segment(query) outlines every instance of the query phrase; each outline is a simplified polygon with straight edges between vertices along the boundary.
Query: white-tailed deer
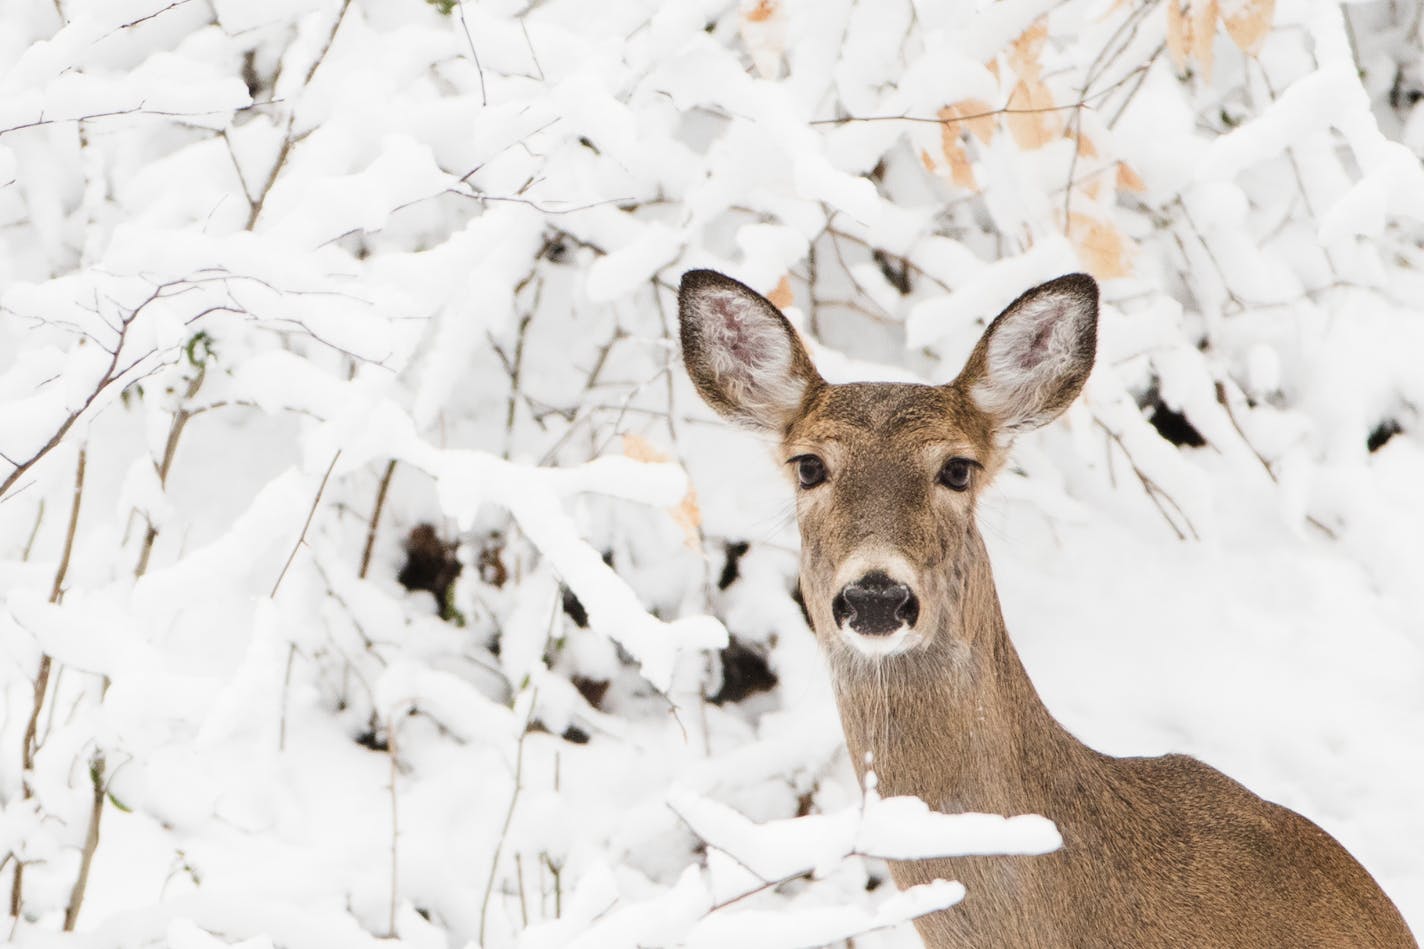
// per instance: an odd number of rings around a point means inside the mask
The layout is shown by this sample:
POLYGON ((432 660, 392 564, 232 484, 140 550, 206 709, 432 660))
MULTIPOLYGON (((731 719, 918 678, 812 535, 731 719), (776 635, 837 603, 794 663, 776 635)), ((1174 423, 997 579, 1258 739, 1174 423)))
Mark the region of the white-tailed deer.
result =
POLYGON ((1024 293, 990 324, 957 379, 946 385, 828 384, 820 377, 792 327, 768 300, 729 277, 703 270, 686 273, 680 289, 681 336, 686 367, 701 396, 722 416, 775 437, 796 486, 803 599, 830 667, 850 756, 862 775, 871 760, 883 794, 915 794, 940 811, 1043 814, 1056 822, 1064 841, 1060 851, 1039 857, 981 857, 892 863, 892 873, 901 887, 941 878, 962 880, 969 894, 959 906, 922 918, 917 924, 928 947, 988 947, 1416 947, 1399 912, 1363 867, 1313 822, 1260 798, 1224 774, 1190 757, 1112 758, 1074 739, 1045 709, 1007 636, 988 559, 974 520, 976 496, 1004 464, 1011 436, 1049 423, 1076 398, 1094 363, 1098 298, 1097 286, 1088 275, 1063 276, 1024 293))

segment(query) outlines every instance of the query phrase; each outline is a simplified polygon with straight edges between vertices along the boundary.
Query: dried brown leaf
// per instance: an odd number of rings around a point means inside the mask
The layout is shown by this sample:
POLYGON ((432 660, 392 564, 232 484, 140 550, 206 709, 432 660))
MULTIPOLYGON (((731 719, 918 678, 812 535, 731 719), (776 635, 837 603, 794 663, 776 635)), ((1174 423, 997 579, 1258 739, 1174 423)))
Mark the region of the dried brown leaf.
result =
POLYGON ((699 550, 701 543, 700 528, 702 521, 700 510, 696 497, 695 491, 689 486, 688 492, 677 506, 671 509, 671 515, 674 521, 682 528, 686 545, 693 550, 699 550))
POLYGON ((772 0, 759 0, 754 6, 744 12, 743 16, 748 22, 759 23, 770 19, 776 12, 776 3, 772 0))
POLYGON ((957 132, 951 131, 952 126, 947 125, 943 127, 941 148, 949 169, 951 180, 959 187, 977 191, 978 187, 967 152, 957 132))
POLYGON ((1063 124, 1058 112, 1050 111, 1055 105, 1050 91, 1042 81, 1035 79, 1031 81, 1021 79, 1014 88, 1010 98, 1010 111, 1005 114, 1005 121, 1016 143, 1023 149, 1036 149, 1061 136, 1063 129, 1063 124))
POLYGON ((1131 269, 1128 258, 1130 253, 1130 241, 1109 221, 1087 213, 1072 213, 1069 217, 1068 236, 1078 250, 1080 259, 1091 274, 1100 281, 1130 275, 1131 269))
POLYGON ((1041 56, 1048 34, 1046 17, 1040 17, 1011 44, 1008 55, 1010 63, 1020 80, 1037 80, 1042 75, 1041 56))
POLYGON ((1218 15, 1218 0, 1190 0, 1191 34, 1191 56, 1195 61, 1203 82, 1210 82, 1214 64, 1214 45, 1218 15))
POLYGON ((787 275, 783 275, 773 290, 767 295, 767 299, 776 307, 783 310, 791 306, 794 300, 794 296, 787 275))
POLYGON ((1274 0, 1238 0, 1221 11, 1222 22, 1229 37, 1245 53, 1253 55, 1258 52, 1272 25, 1275 5, 1274 0))
MULTIPOLYGON (((701 516, 694 489, 689 485, 687 492, 677 506, 668 509, 672 518, 684 531, 685 541, 691 549, 699 549, 701 540, 700 534, 701 516)), ((623 434, 623 454, 633 460, 645 463, 664 463, 671 459, 657 449, 643 437, 631 432, 623 434)))
POLYGON ((1183 4, 1186 0, 1167 0, 1167 8, 1166 45, 1172 62, 1179 71, 1185 70, 1188 63, 1191 40, 1191 25, 1187 18, 1183 4))
POLYGON ((1116 177, 1117 186, 1123 190, 1139 193, 1146 191, 1145 184, 1135 170, 1125 162, 1119 162, 1116 177))
POLYGON ((995 109, 983 100, 973 99, 966 99, 942 108, 938 113, 940 118, 951 124, 965 128, 980 141, 987 144, 992 141, 995 131, 995 109))

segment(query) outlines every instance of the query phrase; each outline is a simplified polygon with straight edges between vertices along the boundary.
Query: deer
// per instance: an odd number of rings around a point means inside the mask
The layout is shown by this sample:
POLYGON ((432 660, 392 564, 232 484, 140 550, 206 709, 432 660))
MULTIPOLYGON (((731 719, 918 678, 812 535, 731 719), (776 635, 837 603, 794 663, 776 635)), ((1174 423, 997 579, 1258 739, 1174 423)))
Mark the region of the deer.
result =
POLYGON ((721 417, 775 442, 795 487, 802 598, 830 675, 850 758, 862 783, 872 769, 881 795, 916 795, 940 812, 1041 813, 1057 823, 1063 846, 1048 855, 890 861, 891 875, 901 889, 939 879, 959 879, 968 893, 957 906, 920 917, 915 923, 927 947, 1252 947, 1418 947, 1400 913, 1366 869, 1315 822, 1258 796, 1218 770, 1189 756, 1113 757, 1094 751, 1056 721, 1041 700, 1007 633, 989 561, 975 519, 977 498, 1005 463, 1014 437, 1052 422, 1077 398, 1095 362, 1099 290, 1088 274, 1065 275, 1025 291, 988 325, 957 377, 947 384, 826 383, 792 325, 769 300, 740 282, 709 269, 685 273, 679 288, 680 336, 685 367, 700 397, 721 417))

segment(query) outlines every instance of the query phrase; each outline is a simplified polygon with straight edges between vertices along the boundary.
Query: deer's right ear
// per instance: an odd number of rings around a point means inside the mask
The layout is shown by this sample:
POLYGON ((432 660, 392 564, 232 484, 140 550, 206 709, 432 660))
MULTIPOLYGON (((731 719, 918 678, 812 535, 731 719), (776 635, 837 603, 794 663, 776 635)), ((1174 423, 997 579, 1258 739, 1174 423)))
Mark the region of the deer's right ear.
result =
POLYGON ((796 415, 808 393, 824 383, 791 325, 769 300, 737 281, 711 270, 692 270, 683 275, 679 292, 679 311, 683 354, 687 371, 703 399, 722 416, 741 425, 782 434, 796 415))

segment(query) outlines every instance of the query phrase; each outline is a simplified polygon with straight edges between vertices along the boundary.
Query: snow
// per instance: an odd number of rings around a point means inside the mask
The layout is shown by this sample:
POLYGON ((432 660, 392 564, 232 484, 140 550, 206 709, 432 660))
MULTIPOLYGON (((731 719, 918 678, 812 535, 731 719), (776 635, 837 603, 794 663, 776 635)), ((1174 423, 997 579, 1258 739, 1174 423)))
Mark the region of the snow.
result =
POLYGON ((1212 78, 1161 53, 1166 9, 1083 1, 945 5, 871 0, 580 4, 339 1, 15 0, 0 10, 0 889, 23 859, 23 915, 3 930, 16 947, 713 946, 917 946, 912 918, 977 898, 950 880, 897 894, 883 862, 939 854, 1052 852, 1059 814, 938 814, 916 798, 881 798, 853 778, 824 661, 795 601, 799 539, 783 460, 768 439, 727 428, 697 397, 677 353, 676 286, 684 270, 712 266, 776 296, 827 380, 950 381, 989 320, 1033 283, 1089 269, 1103 288, 1096 367, 1080 400, 1052 425, 1024 435, 977 508, 1011 635, 1050 711, 1090 746, 1117 755, 1188 752, 1315 821, 1347 846, 1424 932, 1424 620, 1424 428, 1424 229, 1419 36, 1411 5, 1313 0, 1277 5, 1273 27, 1252 56, 1216 35, 1212 78), (1016 108, 1035 66, 1054 110, 998 116, 988 137, 923 120, 968 100, 1016 108), (93 774, 105 781, 100 841, 74 933, 63 929, 94 801, 93 774), (42 654, 52 660, 28 773, 21 752, 42 654), (436 538, 425 583, 406 545, 421 524, 436 538), (975 185, 955 184, 945 149, 961 149, 975 185), (1194 448, 1161 422, 1176 412, 1206 444, 1194 448), (86 468, 75 530, 69 528, 81 448, 86 468))

